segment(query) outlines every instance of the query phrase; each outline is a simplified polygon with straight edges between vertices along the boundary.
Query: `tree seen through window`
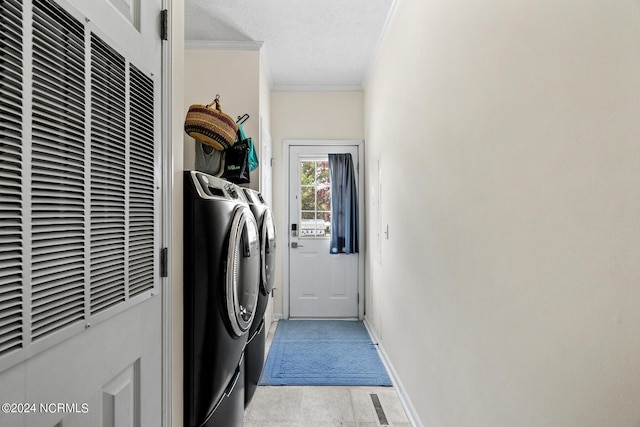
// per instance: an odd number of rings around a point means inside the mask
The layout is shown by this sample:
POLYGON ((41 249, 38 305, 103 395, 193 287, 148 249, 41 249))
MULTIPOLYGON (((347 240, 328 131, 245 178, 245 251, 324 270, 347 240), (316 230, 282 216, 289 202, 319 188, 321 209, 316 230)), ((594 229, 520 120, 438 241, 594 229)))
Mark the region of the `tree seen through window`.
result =
POLYGON ((302 160, 300 163, 300 182, 301 200, 300 237, 329 237, 331 225, 331 192, 328 160, 302 160))

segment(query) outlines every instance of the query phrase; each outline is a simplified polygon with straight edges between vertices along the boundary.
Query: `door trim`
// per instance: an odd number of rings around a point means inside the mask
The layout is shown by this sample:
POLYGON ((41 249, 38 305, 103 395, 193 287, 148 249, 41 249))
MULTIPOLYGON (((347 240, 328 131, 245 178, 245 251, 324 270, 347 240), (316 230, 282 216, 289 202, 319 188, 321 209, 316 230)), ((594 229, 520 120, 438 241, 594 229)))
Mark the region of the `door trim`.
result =
MULTIPOLYGON (((173 205, 175 201, 172 189, 172 157, 173 145, 171 136, 173 129, 172 123, 173 119, 172 110, 173 105, 172 90, 172 44, 173 37, 171 32, 173 13, 171 7, 170 0, 162 0, 161 8, 167 11, 167 31, 168 39, 161 42, 161 135, 161 197, 162 201, 161 226, 161 247, 169 249, 169 260, 173 257, 174 243, 172 237, 172 225, 174 219, 172 213, 173 205)), ((162 427, 168 427, 172 426, 173 394, 173 387, 172 374, 174 369, 172 356, 173 352, 173 336, 172 332, 174 299, 172 291, 173 281, 172 282, 173 272, 172 262, 167 260, 166 277, 161 277, 162 301, 162 338, 161 351, 162 355, 161 370, 162 397, 161 408, 161 415, 162 427)))
POLYGON ((289 246, 290 242, 289 223, 291 225, 289 192, 290 176, 290 146, 358 146, 358 193, 360 236, 360 252, 358 262, 358 296, 357 300, 358 310, 358 319, 363 321, 365 308, 364 304, 365 300, 364 291, 365 258, 364 253, 367 247, 366 241, 364 205, 364 140, 334 140, 324 139, 310 140, 284 139, 283 144, 283 202, 282 206, 285 223, 279 238, 281 247, 285 248, 282 254, 282 271, 283 319, 290 319, 290 299, 289 246))

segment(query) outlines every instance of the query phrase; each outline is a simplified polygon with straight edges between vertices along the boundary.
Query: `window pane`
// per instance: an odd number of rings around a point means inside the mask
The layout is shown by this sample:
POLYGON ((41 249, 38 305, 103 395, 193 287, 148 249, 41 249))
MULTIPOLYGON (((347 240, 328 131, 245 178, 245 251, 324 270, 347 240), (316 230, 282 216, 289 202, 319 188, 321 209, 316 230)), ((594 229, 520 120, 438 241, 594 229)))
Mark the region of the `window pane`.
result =
POLYGON ((301 219, 304 220, 312 220, 316 218, 316 213, 312 211, 311 212, 307 211, 303 211, 301 214, 301 219))
POLYGON ((304 212, 300 227, 300 238, 311 237, 316 237, 321 236, 324 234, 321 229, 324 223, 321 219, 319 220, 315 218, 315 212, 304 212))
POLYGON ((317 195, 317 202, 316 209, 326 211, 331 209, 331 203, 330 186, 319 186, 316 193, 317 195))
POLYGON ((315 182, 315 161, 301 161, 301 166, 300 181, 301 185, 313 185, 315 182))
POLYGON ((328 161, 318 161, 317 164, 316 175, 318 184, 329 184, 330 182, 329 167, 328 161))
POLYGON ((329 167, 328 160, 302 160, 300 163, 300 172, 301 218, 299 228, 299 238, 322 237, 326 237, 330 228, 330 221, 331 199, 329 167))
POLYGON ((313 187, 301 187, 301 210, 316 210, 315 192, 313 187))
POLYGON ((331 212, 318 212, 317 214, 317 218, 322 220, 324 223, 324 227, 325 231, 324 236, 328 238, 331 234, 331 212))

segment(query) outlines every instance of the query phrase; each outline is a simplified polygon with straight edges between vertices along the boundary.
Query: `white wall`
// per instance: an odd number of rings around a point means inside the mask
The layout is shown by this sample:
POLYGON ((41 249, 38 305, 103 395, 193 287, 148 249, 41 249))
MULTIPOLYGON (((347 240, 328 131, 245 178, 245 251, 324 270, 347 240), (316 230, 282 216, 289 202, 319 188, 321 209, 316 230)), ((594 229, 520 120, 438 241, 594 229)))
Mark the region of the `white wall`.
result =
POLYGON ((272 84, 271 81, 270 70, 263 53, 260 51, 259 76, 259 113, 261 118, 265 123, 270 124, 271 120, 271 88, 272 84))
POLYGON ((323 139, 362 140, 364 136, 363 121, 363 93, 359 91, 352 92, 273 92, 271 96, 271 124, 274 162, 273 171, 273 209, 278 233, 275 288, 273 304, 275 316, 281 318, 283 313, 282 288, 282 257, 287 255, 288 240, 287 236, 288 226, 285 222, 285 208, 283 174, 283 153, 283 140, 288 139, 323 139))
MULTIPOLYGON (((246 113, 251 116, 243 125, 246 136, 252 138, 258 155, 260 148, 259 134, 260 100, 261 96, 260 85, 260 54, 258 50, 242 50, 186 49, 185 54, 185 90, 184 94, 185 104, 185 117, 189 105, 196 104, 210 104, 219 93, 222 111, 230 116, 235 120, 246 113)), ((183 136, 185 141, 184 152, 185 169, 192 170, 195 166, 194 140, 183 132, 183 136)), ((259 186, 259 172, 255 169, 251 174, 251 182, 250 187, 257 190, 259 186)))
MULTIPOLYGON (((256 173, 260 178, 259 190, 265 193, 265 186, 269 186, 268 194, 272 194, 272 169, 265 167, 270 164, 272 154, 272 142, 270 134, 271 112, 271 79, 270 70, 263 51, 261 51, 260 62, 260 75, 259 108, 260 120, 262 127, 260 130, 260 138, 255 140, 260 142, 258 161, 260 165, 256 173), (264 150, 265 143, 267 150, 264 150), (264 135, 265 131, 269 135, 264 135), (267 179, 262 179, 266 176, 267 179), (268 158, 263 157, 268 156, 268 158), (266 168, 266 170, 261 169, 266 168)), ((271 324, 274 318, 273 307, 273 301, 270 297, 264 314, 265 328, 266 329, 265 338, 267 336, 271 324)))
POLYGON ((365 90, 365 116, 368 204, 367 313, 425 426, 640 426, 640 262, 640 5, 634 1, 523 0, 518 2, 461 0, 402 0, 365 90), (390 235, 378 244, 378 231, 388 223, 390 235), (379 158, 382 166, 380 188, 376 167, 379 158))

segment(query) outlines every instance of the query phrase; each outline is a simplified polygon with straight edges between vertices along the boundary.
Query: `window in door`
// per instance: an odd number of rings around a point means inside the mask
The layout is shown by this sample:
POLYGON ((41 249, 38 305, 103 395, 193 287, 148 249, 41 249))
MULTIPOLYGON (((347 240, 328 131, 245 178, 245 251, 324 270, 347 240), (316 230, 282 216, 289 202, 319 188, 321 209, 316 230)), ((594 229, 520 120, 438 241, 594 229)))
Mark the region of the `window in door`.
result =
POLYGON ((328 159, 300 160, 300 201, 301 205, 300 214, 300 238, 325 238, 330 236, 331 230, 331 194, 329 168, 328 159))

